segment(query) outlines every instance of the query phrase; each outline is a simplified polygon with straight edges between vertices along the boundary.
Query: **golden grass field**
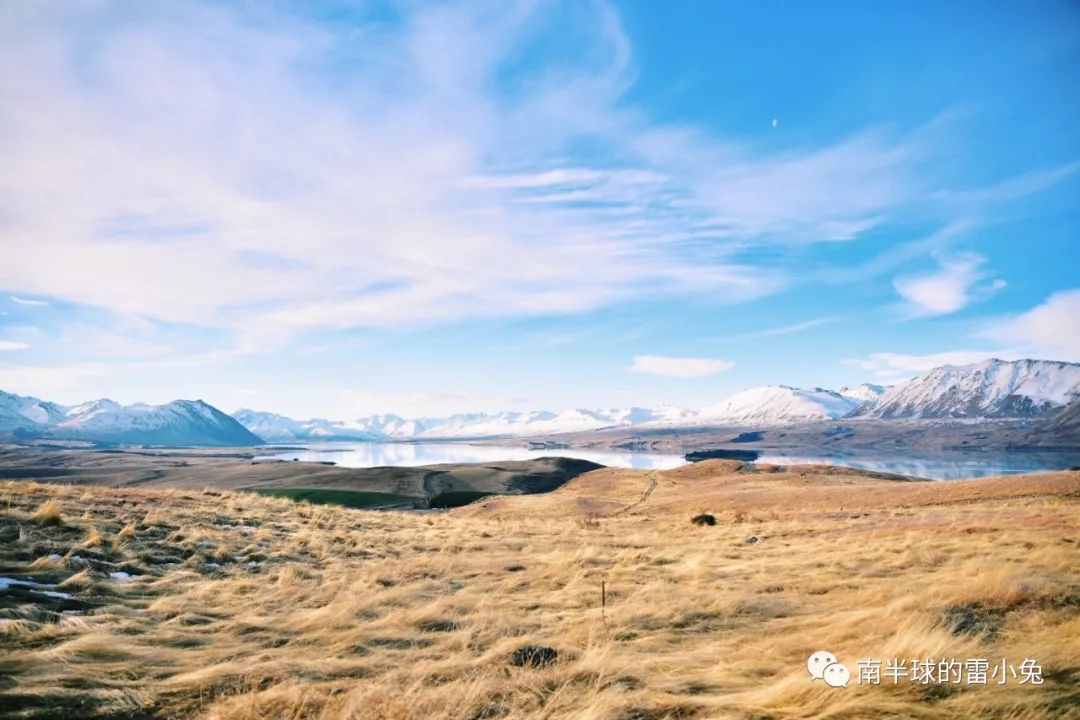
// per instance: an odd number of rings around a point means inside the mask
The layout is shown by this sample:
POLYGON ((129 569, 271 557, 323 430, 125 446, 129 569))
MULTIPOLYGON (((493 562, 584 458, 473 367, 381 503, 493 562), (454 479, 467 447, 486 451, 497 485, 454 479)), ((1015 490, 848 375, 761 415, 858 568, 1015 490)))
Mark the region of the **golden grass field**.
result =
POLYGON ((0 483, 0 577, 32 580, 0 595, 0 718, 201 718, 208 720, 377 718, 655 720, 663 718, 1080 718, 1080 471, 944 483, 896 482, 829 468, 775 468, 711 461, 664 472, 605 469, 583 475, 550 494, 492 498, 454 511, 426 514, 352 510, 216 490, 122 489, 9 481, 0 483), (806 656, 824 648, 851 667, 861 658, 1033 658, 1042 665, 1043 685, 858 685, 835 689, 808 678, 806 656), (530 643, 557 649, 557 661, 542 667, 514 667, 507 658, 530 643), (702 511, 716 516, 716 526, 694 526, 689 519, 702 511))

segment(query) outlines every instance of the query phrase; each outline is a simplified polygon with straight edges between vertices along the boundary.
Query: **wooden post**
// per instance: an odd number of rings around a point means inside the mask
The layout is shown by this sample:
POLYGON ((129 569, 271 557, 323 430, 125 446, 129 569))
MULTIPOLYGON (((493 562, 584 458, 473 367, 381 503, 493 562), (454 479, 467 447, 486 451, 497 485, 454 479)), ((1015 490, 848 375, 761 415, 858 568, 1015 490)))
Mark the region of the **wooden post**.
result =
POLYGON ((606 628, 606 581, 602 580, 601 583, 601 595, 602 617, 605 626, 606 628))

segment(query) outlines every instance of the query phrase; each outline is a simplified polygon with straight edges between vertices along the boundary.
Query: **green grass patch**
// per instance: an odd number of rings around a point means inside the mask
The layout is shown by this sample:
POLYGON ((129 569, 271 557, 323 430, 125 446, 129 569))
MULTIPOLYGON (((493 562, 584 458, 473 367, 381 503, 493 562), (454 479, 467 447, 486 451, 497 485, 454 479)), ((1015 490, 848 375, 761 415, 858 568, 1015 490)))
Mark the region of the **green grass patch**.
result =
POLYGON ((417 498, 395 494, 365 491, 342 490, 311 488, 249 488, 248 490, 263 495, 278 497, 284 497, 297 501, 303 501, 315 504, 337 505, 352 508, 368 508, 410 501, 417 498))
POLYGON ((454 508, 463 506, 485 497, 491 496, 496 493, 474 491, 448 491, 440 494, 432 498, 429 504, 431 508, 454 508))

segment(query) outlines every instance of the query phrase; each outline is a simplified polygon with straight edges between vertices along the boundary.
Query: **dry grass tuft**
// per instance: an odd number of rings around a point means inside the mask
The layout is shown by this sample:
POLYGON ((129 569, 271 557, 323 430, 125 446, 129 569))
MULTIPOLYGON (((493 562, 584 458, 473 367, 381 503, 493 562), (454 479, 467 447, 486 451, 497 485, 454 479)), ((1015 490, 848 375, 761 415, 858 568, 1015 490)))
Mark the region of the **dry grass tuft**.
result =
POLYGON ((31 517, 34 521, 43 526, 56 526, 63 524, 63 518, 60 505, 54 500, 50 499, 40 505, 31 517))
POLYGON ((85 538, 81 544, 78 547, 85 549, 100 547, 102 545, 103 539, 100 533, 96 527, 91 526, 88 530, 85 538))

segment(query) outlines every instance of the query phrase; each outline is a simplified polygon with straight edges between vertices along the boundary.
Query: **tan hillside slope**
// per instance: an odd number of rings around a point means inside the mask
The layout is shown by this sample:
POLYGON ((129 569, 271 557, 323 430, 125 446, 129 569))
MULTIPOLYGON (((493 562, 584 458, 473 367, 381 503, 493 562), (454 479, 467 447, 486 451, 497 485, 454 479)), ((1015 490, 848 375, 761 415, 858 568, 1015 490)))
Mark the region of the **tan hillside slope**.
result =
POLYGON ((607 468, 580 475, 552 493, 530 498, 490 497, 454 512, 471 516, 514 517, 542 513, 581 517, 641 516, 646 517, 669 517, 676 513, 708 512, 719 516, 752 513, 774 517, 811 517, 821 513, 919 506, 1044 496, 1080 497, 1080 471, 1045 473, 943 482, 934 482, 863 472, 847 468, 830 466, 778 466, 746 464, 729 460, 709 460, 665 471, 653 471, 607 468))

